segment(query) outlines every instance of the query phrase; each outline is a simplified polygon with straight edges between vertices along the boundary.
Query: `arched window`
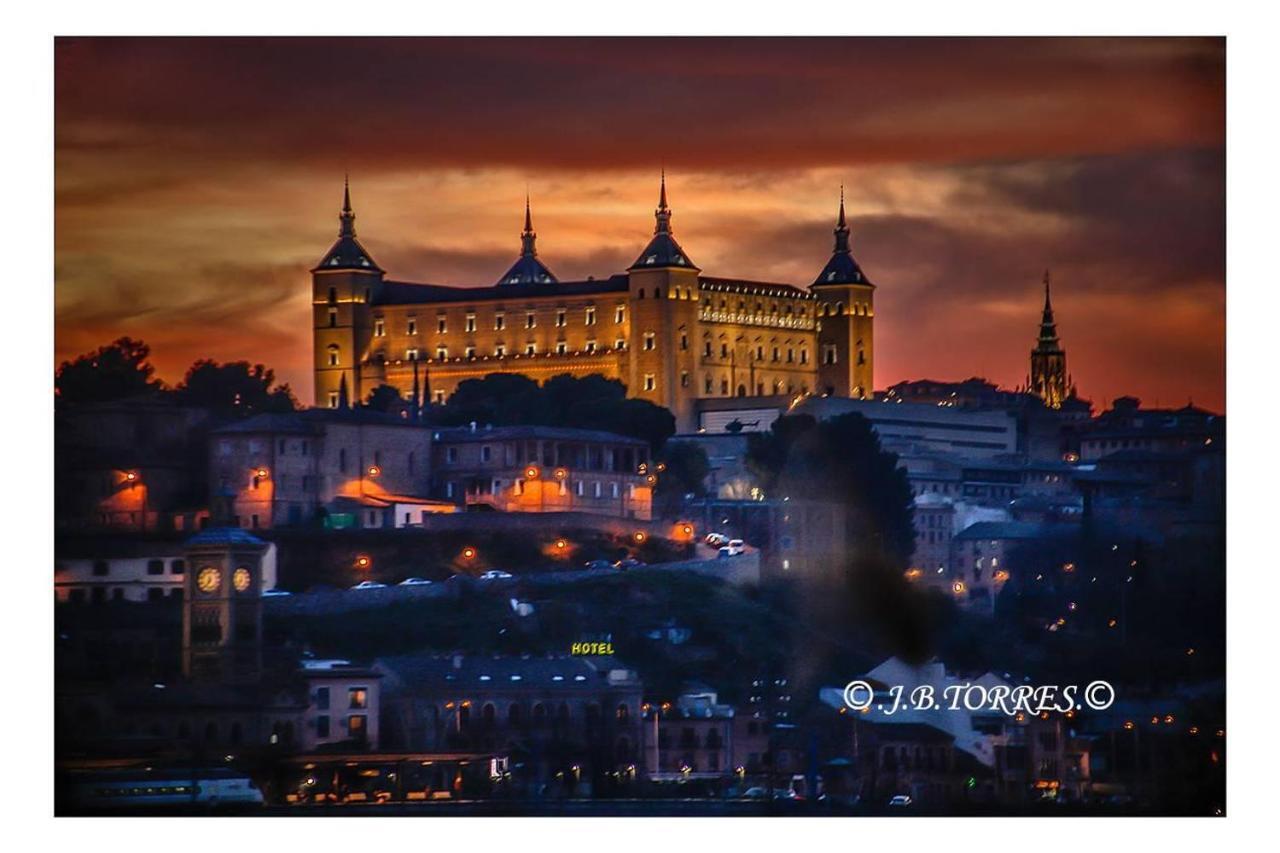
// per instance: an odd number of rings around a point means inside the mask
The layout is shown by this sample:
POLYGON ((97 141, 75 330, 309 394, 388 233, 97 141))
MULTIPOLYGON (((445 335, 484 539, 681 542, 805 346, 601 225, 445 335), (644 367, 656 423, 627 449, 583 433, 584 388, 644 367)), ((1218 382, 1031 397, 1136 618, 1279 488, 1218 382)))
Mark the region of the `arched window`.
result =
POLYGON ((508 725, 513 726, 518 726, 521 721, 521 709, 520 705, 516 703, 512 703, 509 708, 508 713, 508 725))
POLYGON ((339 348, 336 344, 330 344, 327 349, 328 359, 328 365, 331 367, 339 366, 340 361, 339 348))
POLYGON ((487 727, 493 726, 496 720, 496 709, 493 703, 487 701, 482 709, 482 718, 483 724, 487 727))

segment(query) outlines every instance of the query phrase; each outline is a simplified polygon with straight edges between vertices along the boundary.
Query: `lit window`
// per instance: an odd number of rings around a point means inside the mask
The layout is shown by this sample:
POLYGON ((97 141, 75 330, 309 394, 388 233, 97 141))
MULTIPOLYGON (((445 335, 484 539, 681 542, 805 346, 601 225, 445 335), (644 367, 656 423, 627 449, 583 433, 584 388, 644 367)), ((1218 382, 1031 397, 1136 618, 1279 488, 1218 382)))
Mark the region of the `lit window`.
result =
POLYGON ((418 348, 410 348, 406 350, 406 360, 413 361, 417 361, 419 357, 419 352, 418 348))
POLYGON ((494 353, 495 357, 501 358, 505 357, 506 353, 505 345, 501 344, 496 344, 494 353))
POLYGON ((505 330, 505 315, 502 313, 496 313, 494 319, 494 329, 500 331, 505 330))
POLYGON ((565 342, 561 341, 556 343, 556 354, 565 354, 567 351, 567 346, 565 342))
POLYGON ((338 366, 340 361, 339 356, 339 347, 336 345, 329 345, 328 350, 328 365, 332 367, 338 366))
POLYGON ((655 389, 656 382, 654 374, 645 374, 644 379, 644 390, 651 391, 655 389))
POLYGON ((525 351, 525 355, 531 356, 536 354, 536 343, 530 342, 526 344, 525 351))
POLYGON ((615 349, 620 350, 625 349, 626 345, 625 339, 620 338, 615 341, 615 349))
POLYGON ((588 340, 585 344, 585 351, 588 353, 594 353, 596 350, 596 341, 592 340, 588 340))
POLYGON ((412 336, 417 334, 417 325, 416 318, 410 317, 407 321, 407 334, 412 336))
POLYGON ((532 329, 536 327, 536 313, 531 311, 526 314, 526 329, 532 329))
POLYGON ((338 409, 339 401, 339 392, 332 391, 328 393, 328 402, 329 408, 338 409))
POLYGON ((585 309, 585 318, 584 320, 586 326, 595 325, 596 321, 596 309, 593 307, 589 307, 585 309))
POLYGON ((385 320, 380 317, 374 319, 374 337, 381 337, 385 336, 385 320))
POLYGON ((823 344, 823 364, 828 365, 833 365, 837 363, 837 346, 834 344, 823 344))
POLYGON ((464 330, 469 333, 475 332, 476 328, 476 315, 473 313, 468 313, 465 318, 464 330))
POLYGON ((439 315, 437 319, 437 331, 442 334, 447 332, 447 319, 445 315, 439 315))
POLYGON ((556 327, 564 327, 566 324, 567 313, 565 309, 558 309, 556 315, 556 327))
POLYGON ((443 346, 436 347, 436 358, 442 361, 447 360, 448 356, 448 352, 447 347, 443 346))
POLYGON ((625 320, 625 306, 618 305, 615 310, 615 324, 622 324, 625 320))
POLYGON ((655 349, 656 341, 655 333, 651 332, 645 332, 643 336, 643 349, 647 351, 651 351, 655 349))
POLYGON ((465 347, 464 353, 466 358, 475 358, 476 350, 475 346, 469 345, 465 347))
POLYGON ((689 387, 689 375, 688 371, 682 371, 680 381, 681 387, 689 387))

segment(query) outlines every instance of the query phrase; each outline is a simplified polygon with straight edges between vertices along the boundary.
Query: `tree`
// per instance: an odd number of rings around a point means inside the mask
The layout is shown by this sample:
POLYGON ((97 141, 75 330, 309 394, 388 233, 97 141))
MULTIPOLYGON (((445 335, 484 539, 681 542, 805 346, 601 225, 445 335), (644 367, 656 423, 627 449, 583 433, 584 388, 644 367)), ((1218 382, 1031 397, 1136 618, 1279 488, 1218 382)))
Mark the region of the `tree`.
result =
POLYGON ((212 360, 202 359, 193 364, 176 390, 179 400, 186 405, 207 407, 217 416, 245 417, 266 412, 288 412, 296 410, 297 403, 288 384, 275 385, 274 371, 260 364, 252 365, 245 361, 220 364, 212 360))
POLYGON ((552 377, 542 386, 522 374, 494 373, 479 379, 462 381, 444 406, 433 410, 432 421, 445 425, 463 425, 474 421, 479 424, 510 425, 529 424, 601 430, 646 439, 655 453, 675 431, 675 418, 668 410, 647 401, 626 398, 626 388, 621 382, 596 374, 580 378, 565 374, 552 377))
POLYGON ((126 337, 122 337, 111 343, 60 365, 55 377, 55 391, 58 402, 69 404, 101 402, 126 398, 159 391, 163 387, 161 382, 153 378, 154 368, 149 362, 150 348, 143 342, 126 337))
POLYGON ((710 467, 705 450, 700 445, 685 441, 674 441, 666 443, 656 461, 662 466, 655 491, 656 508, 660 516, 670 516, 679 512, 685 496, 691 494, 695 497, 703 497, 706 493, 705 481, 710 471, 710 467))
POLYGON ((819 422, 809 415, 780 417, 768 433, 751 434, 748 445, 748 465, 762 482, 767 495, 819 497, 843 505, 849 534, 858 549, 874 551, 905 568, 914 550, 913 498, 905 470, 898 467, 898 455, 883 450, 869 421, 860 414, 852 413, 819 422))
POLYGON ((403 397, 398 389, 388 384, 380 384, 371 390, 363 405, 365 409, 399 416, 407 413, 411 407, 411 401, 403 397))

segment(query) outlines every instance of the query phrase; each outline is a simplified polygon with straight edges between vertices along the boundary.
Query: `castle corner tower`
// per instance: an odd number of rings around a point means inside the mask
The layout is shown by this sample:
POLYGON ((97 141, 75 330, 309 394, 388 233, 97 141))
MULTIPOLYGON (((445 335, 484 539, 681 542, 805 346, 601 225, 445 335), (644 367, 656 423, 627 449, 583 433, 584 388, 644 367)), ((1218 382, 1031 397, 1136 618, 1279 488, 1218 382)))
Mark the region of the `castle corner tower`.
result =
POLYGON ((875 286, 867 278, 851 253, 849 228, 847 223, 842 185, 832 256, 810 288, 820 301, 816 309, 820 324, 818 335, 818 392, 860 399, 872 397, 874 391, 873 338, 874 309, 873 300, 875 286))
POLYGON ((370 389, 362 387, 360 366, 369 348, 373 329, 371 306, 380 296, 384 273, 357 239, 348 183, 344 181, 344 202, 339 217, 340 226, 337 240, 313 270, 313 301, 314 403, 319 407, 340 408, 344 384, 351 403, 361 401, 370 389))

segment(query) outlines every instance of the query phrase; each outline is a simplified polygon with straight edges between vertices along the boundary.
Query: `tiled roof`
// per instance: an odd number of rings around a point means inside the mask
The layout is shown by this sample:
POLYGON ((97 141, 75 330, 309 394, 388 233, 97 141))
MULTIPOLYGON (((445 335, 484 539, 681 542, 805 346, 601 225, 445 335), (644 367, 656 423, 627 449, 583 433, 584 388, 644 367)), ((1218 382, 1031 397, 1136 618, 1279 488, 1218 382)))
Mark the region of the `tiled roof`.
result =
POLYGON ((485 302, 500 300, 516 300, 535 297, 561 297, 584 296, 615 292, 625 292, 628 288, 627 276, 620 274, 601 279, 590 279, 583 281, 507 284, 479 287, 454 286, 390 281, 383 282, 380 295, 373 300, 376 305, 485 302))
POLYGON ((536 425, 516 425, 512 426, 484 427, 473 430, 468 427, 447 427, 434 429, 434 441, 445 443, 476 442, 481 441, 539 439, 547 440, 586 441, 633 444, 637 445, 646 444, 643 439, 603 431, 536 425))

